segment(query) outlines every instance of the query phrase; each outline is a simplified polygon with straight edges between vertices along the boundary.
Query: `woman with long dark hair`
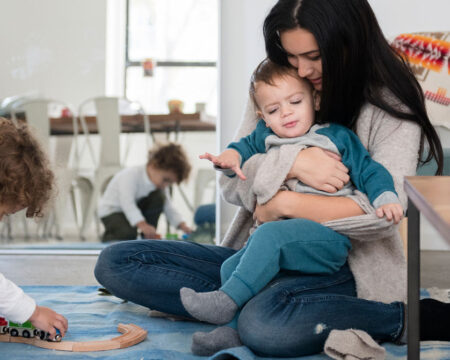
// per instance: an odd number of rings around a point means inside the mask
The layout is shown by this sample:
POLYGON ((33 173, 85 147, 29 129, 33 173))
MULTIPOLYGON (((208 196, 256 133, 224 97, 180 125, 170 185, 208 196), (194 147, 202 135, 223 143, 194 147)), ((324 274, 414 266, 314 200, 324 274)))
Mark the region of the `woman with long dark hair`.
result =
MULTIPOLYGON (((339 123, 355 131, 373 159, 385 166, 392 176, 401 202, 406 209, 406 198, 403 188, 404 176, 415 174, 419 158, 427 147, 426 161, 434 158, 438 165, 438 174, 442 172, 443 158, 440 142, 426 114, 422 92, 416 80, 402 60, 393 52, 384 38, 367 0, 279 0, 271 10, 263 24, 267 55, 274 62, 296 68, 300 76, 309 80, 321 94, 319 121, 339 123)), ((405 342, 406 265, 401 240, 396 228, 389 231, 363 236, 354 241, 347 263, 333 275, 307 275, 296 272, 281 272, 271 283, 244 306, 235 324, 219 327, 209 333, 194 333, 192 351, 199 355, 209 355, 219 350, 243 344, 262 356, 299 356, 321 352, 331 329, 362 329, 378 341, 405 342)), ((179 288, 188 287, 200 292, 217 290, 220 286, 220 268, 223 262, 241 248, 248 237, 245 217, 253 216, 240 209, 220 247, 183 242, 152 240, 140 240, 112 245, 101 252, 95 271, 98 281, 117 296, 160 311, 190 317, 180 302, 179 288)), ((314 221, 318 230, 330 221, 360 215, 371 211, 363 195, 355 197, 332 197, 281 191, 265 204, 257 206, 253 215, 261 222, 275 221, 281 218, 306 218, 314 221)), ((296 178, 317 189, 333 193, 349 180, 347 170, 337 158, 321 149, 315 147, 300 151, 286 178, 296 178)), ((421 301, 421 339, 450 340, 450 305, 434 301, 421 301)), ((256 125, 255 110, 249 107, 236 139, 250 133, 256 125)), ((298 235, 314 240, 315 230, 298 235)), ((227 192, 227 180, 222 176, 221 183, 227 192)))
MULTIPOLYGON (((415 122, 421 127, 420 153, 422 154, 425 138, 431 148, 425 161, 433 158, 439 163, 437 174, 442 174, 443 160, 442 149, 437 134, 430 122, 426 112, 423 93, 419 84, 403 59, 395 53, 384 37, 374 14, 367 1, 355 0, 335 1, 281 0, 274 6, 264 22, 264 34, 267 54, 270 59, 278 64, 291 65, 299 69, 300 76, 310 78, 304 72, 308 65, 302 66, 300 54, 291 54, 283 46, 280 34, 289 32, 295 36, 295 30, 301 29, 315 38, 317 52, 305 57, 313 62, 320 65, 320 83, 312 82, 316 89, 321 91, 321 106, 319 114, 323 122, 337 122, 356 131, 358 117, 364 104, 372 104, 394 117, 415 122)), ((302 41, 293 38, 294 46, 302 46, 302 41)))

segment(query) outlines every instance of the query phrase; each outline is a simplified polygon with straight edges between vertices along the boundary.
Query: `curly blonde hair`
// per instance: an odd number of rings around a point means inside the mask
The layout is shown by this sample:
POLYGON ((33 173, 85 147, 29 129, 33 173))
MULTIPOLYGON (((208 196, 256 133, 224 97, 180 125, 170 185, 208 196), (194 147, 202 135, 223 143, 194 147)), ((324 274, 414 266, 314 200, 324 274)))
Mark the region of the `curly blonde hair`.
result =
POLYGON ((165 144, 160 144, 150 150, 148 154, 148 164, 152 165, 158 169, 172 171, 175 173, 177 180, 178 184, 187 179, 189 176, 191 170, 191 166, 187 156, 181 145, 173 143, 169 143, 165 144))
POLYGON ((18 204, 27 208, 26 215, 28 217, 42 216, 42 211, 44 206, 52 196, 54 184, 54 175, 50 168, 49 161, 41 145, 31 132, 27 125, 24 122, 16 126, 12 121, 0 117, 0 203, 10 205, 18 204))

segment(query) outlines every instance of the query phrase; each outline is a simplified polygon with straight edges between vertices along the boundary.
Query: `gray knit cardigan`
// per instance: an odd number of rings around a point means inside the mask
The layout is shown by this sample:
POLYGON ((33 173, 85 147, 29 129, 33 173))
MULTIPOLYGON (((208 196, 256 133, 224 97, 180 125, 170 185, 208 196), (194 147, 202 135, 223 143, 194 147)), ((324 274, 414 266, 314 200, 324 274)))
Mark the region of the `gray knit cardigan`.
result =
MULTIPOLYGON (((400 301, 406 302, 406 263, 402 243, 397 226, 377 217, 366 195, 357 191, 353 198, 367 214, 364 215, 326 222, 325 225, 348 236, 352 242, 352 248, 348 261, 355 278, 358 296, 365 299, 385 302, 400 301)), ((277 150, 253 156, 244 165, 243 170, 249 180, 241 181, 238 177, 230 178, 222 174, 219 179, 221 194, 227 202, 240 206, 221 244, 236 249, 242 248, 249 236, 249 232, 253 224, 252 215, 243 205, 241 196, 254 196, 255 202, 262 204, 268 201, 278 191, 293 163, 300 149, 291 144, 281 146, 277 150), (256 191, 249 189, 253 181, 257 187, 256 191)), ((366 104, 362 109, 357 122, 357 134, 373 159, 386 167, 393 177, 396 190, 405 210, 407 206, 407 200, 403 187, 403 180, 405 176, 415 175, 418 159, 419 143, 421 131, 418 125, 409 121, 400 120, 391 116, 382 110, 370 104, 366 104)), ((255 129, 257 122, 253 105, 249 100, 241 125, 236 134, 235 140, 247 135, 255 129)), ((392 97, 388 97, 390 103, 402 108, 392 97)))

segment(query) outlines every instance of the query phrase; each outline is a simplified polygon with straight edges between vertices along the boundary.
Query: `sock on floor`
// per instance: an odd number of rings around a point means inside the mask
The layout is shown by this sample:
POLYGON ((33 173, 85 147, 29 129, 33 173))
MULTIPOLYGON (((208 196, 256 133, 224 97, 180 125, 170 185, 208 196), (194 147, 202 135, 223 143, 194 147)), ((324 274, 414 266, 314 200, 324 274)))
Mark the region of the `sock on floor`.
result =
POLYGON ((242 346, 238 333, 235 329, 227 326, 223 326, 217 328, 210 332, 197 332, 193 333, 191 350, 193 354, 200 356, 210 356, 214 354, 219 351, 230 348, 235 347, 242 346))
POLYGON ((427 298, 420 300, 420 340, 424 341, 428 340, 443 341, 450 341, 450 303, 441 302, 434 299, 427 298))
POLYGON ((181 288, 180 295, 182 303, 187 312, 197 319, 203 321, 214 324, 226 324, 232 320, 238 309, 237 304, 225 293, 219 290, 210 292, 198 293, 189 288, 181 288))

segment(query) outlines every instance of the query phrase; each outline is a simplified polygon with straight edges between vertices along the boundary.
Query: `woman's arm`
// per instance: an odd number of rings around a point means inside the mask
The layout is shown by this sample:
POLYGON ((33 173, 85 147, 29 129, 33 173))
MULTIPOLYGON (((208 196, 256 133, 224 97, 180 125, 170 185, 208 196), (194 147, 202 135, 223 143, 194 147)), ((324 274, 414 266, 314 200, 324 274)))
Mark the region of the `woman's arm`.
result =
MULTIPOLYGON (((356 132, 368 150, 373 160, 377 161, 385 167, 391 175, 393 179, 395 188, 403 208, 407 209, 407 197, 404 191, 404 176, 415 176, 418 161, 421 129, 417 124, 410 121, 400 120, 391 116, 380 110, 375 112, 369 124, 365 124, 371 128, 365 144, 364 133, 360 130, 356 132)), ((361 129, 364 129, 364 121, 358 122, 358 128, 361 123, 361 129)))
POLYGON ((334 197, 311 194, 304 194, 291 191, 280 191, 269 201, 263 205, 257 205, 253 216, 260 222, 276 221, 282 218, 304 218, 318 222, 324 222, 337 219, 360 215, 364 214, 363 210, 350 198, 342 197, 334 197))

